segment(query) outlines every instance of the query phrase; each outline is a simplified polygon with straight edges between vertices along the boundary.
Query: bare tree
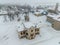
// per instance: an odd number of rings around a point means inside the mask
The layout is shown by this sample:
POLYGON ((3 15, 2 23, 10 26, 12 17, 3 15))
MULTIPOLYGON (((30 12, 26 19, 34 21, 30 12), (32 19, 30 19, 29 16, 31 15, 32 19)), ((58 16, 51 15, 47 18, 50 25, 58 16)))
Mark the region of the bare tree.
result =
POLYGON ((4 15, 4 21, 7 21, 7 17, 8 16, 4 15))
POLYGON ((8 15, 8 16, 10 20, 10 21, 14 20, 14 14, 13 14, 9 12, 8 15))
POLYGON ((29 15, 26 14, 25 17, 25 21, 29 21, 29 15))

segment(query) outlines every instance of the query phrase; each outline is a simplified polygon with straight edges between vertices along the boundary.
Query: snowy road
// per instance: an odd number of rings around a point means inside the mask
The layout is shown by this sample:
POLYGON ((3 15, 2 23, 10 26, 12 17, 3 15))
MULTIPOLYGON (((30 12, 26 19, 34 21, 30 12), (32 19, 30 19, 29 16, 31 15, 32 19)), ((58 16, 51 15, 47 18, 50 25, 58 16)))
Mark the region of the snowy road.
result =
POLYGON ((58 37, 54 37, 48 40, 47 40, 40 42, 33 44, 34 45, 60 45, 60 36, 58 37))
MULTIPOLYGON (((39 24, 40 28, 40 35, 37 35, 35 39, 31 40, 27 40, 26 38, 22 39, 19 39, 18 36, 17 32, 16 29, 17 31, 17 26, 20 25, 20 22, 15 21, 2 23, 0 20, 1 24, 0 22, 0 45, 41 45, 39 44, 44 45, 50 45, 48 44, 52 45, 59 45, 60 39, 60 30, 59 32, 54 30, 55 29, 51 28, 50 24, 46 22, 46 16, 42 16, 37 19, 38 18, 31 15, 30 16, 30 21, 34 23, 34 22, 38 23, 40 21, 42 22, 39 24), (33 19, 32 20, 32 18, 33 18, 33 19), (33 22, 33 20, 34 20, 34 21, 33 22), (37 20, 38 20, 38 21, 37 22, 37 20), (56 43, 57 44, 55 44, 55 43, 56 43)), ((2 19, 1 18, 1 20, 2 20, 2 19)))

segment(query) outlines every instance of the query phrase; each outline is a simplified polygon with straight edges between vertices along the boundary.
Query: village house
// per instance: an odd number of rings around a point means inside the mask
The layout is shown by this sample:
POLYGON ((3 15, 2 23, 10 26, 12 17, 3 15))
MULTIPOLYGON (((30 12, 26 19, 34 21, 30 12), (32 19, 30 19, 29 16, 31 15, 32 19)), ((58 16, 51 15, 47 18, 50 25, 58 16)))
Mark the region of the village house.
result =
POLYGON ((47 17, 47 21, 51 23, 52 23, 56 20, 52 19, 57 16, 55 15, 48 14, 47 17))
POLYGON ((47 11, 52 14, 53 13, 54 14, 58 14, 58 8, 59 4, 57 2, 56 5, 53 9, 48 8, 48 10, 47 11))
POLYGON ((53 28, 57 30, 60 30, 60 15, 47 15, 47 21, 51 23, 53 28))
POLYGON ((52 27, 57 30, 60 30, 60 15, 58 16, 57 16, 53 19, 56 20, 52 23, 52 27))
POLYGON ((41 16, 43 15, 39 12, 35 12, 34 15, 37 16, 41 16))
POLYGON ((41 34, 40 33, 39 29, 40 30, 37 26, 36 28, 35 25, 33 23, 27 22, 25 23, 23 24, 25 25, 20 26, 18 30, 18 35, 20 39, 25 37, 30 40, 35 38, 37 34, 41 34))

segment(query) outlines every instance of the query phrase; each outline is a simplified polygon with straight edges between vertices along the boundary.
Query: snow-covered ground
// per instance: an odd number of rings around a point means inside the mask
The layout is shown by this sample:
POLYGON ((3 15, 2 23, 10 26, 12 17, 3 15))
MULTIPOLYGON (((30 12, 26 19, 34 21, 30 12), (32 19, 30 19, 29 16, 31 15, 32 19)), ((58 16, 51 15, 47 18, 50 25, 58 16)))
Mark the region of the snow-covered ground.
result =
POLYGON ((4 20, 2 15, 0 18, 0 45, 38 45, 36 44, 41 45, 59 45, 60 39, 60 31, 57 31, 51 27, 51 24, 46 21, 46 19, 47 17, 43 15, 43 16, 38 17, 33 15, 33 14, 30 13, 29 15, 30 19, 30 23, 31 22, 35 24, 38 23, 38 25, 40 28, 40 35, 38 35, 34 38, 36 39, 31 40, 25 39, 27 38, 21 39, 19 39, 18 36, 17 29, 18 31, 18 26, 19 26, 21 21, 26 23, 24 20, 24 16, 21 16, 20 14, 21 19, 22 20, 18 22, 18 21, 4 22, 2 21, 4 20))

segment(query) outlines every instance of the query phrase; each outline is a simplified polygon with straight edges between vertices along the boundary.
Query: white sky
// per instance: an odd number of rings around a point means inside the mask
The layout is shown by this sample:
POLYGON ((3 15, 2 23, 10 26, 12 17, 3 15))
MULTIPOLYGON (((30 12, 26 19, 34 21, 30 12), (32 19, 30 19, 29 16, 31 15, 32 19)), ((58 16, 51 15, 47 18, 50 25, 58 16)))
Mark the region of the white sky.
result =
POLYGON ((22 4, 20 5, 24 4, 28 4, 34 6, 32 5, 37 5, 43 3, 47 4, 58 3, 56 2, 60 3, 60 0, 0 0, 0 4, 9 4, 7 3, 12 4, 22 4))

